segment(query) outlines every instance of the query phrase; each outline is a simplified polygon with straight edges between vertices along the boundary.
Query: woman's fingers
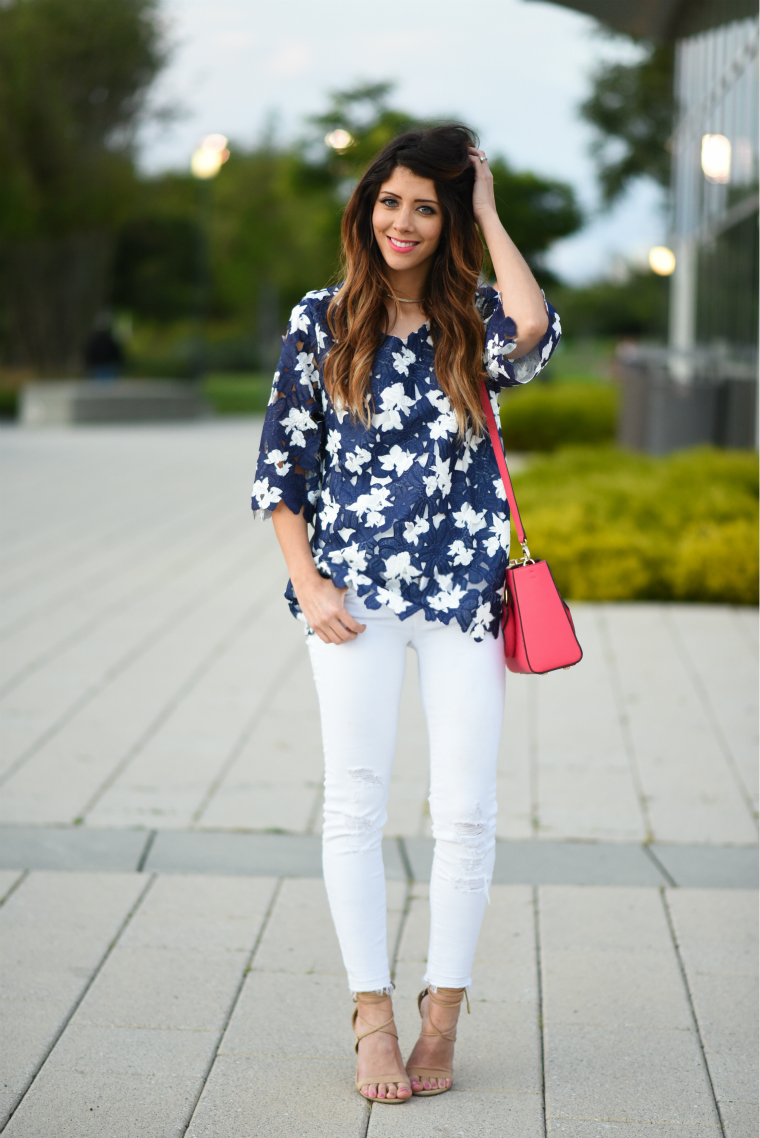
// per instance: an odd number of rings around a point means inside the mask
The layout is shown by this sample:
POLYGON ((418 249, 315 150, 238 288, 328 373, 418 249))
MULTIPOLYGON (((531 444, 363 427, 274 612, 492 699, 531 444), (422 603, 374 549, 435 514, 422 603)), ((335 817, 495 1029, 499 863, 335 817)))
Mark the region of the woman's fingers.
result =
POLYGON ((348 612, 344 606, 342 606, 338 616, 339 620, 343 626, 355 635, 364 631, 367 625, 358 623, 348 612))
POLYGON ((310 625, 325 643, 332 643, 339 644, 354 639, 367 627, 359 624, 344 610, 341 614, 328 619, 316 620, 310 625))
POLYGON ((355 620, 345 608, 344 599, 347 589, 339 589, 328 579, 322 578, 308 594, 298 598, 309 625, 323 642, 338 644, 354 639, 367 627, 355 620))
POLYGON ((469 147, 469 159, 475 170, 475 179, 473 189, 473 205, 476 221, 480 221, 484 217, 496 211, 493 183, 493 175, 489 168, 485 152, 474 147, 469 147))

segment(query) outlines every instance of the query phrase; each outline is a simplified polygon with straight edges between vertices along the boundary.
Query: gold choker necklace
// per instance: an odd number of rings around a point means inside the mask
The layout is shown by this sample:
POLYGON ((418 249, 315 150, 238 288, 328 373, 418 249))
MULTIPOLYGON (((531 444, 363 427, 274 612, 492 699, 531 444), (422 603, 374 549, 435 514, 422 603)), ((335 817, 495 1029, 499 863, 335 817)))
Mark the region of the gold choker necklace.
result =
POLYGON ((400 303, 404 303, 421 304, 423 300, 413 300, 402 298, 396 297, 394 294, 388 293, 385 294, 390 297, 396 301, 400 303))

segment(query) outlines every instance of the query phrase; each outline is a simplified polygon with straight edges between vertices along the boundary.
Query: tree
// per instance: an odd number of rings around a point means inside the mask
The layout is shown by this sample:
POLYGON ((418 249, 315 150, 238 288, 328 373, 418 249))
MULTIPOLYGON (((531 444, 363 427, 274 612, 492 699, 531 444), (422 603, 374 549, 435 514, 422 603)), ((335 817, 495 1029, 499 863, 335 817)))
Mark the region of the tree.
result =
POLYGON ((624 281, 604 280, 573 288, 559 288, 552 298, 560 314, 564 328, 571 329, 574 336, 587 337, 610 337, 631 336, 662 340, 667 336, 668 278, 656 275, 648 270, 632 270, 624 281))
MULTIPOLYGON (((121 231, 117 254, 114 300, 156 326, 155 342, 160 341, 157 322, 193 317, 191 280, 183 257, 181 231, 175 220, 181 217, 188 228, 185 252, 206 245, 210 279, 209 311, 212 361, 223 367, 271 367, 276 361, 282 329, 291 306, 308 290, 338 280, 341 218, 343 207, 363 169, 382 146, 405 129, 432 124, 388 106, 391 84, 372 84, 332 94, 326 112, 308 119, 303 137, 291 144, 278 143, 274 129, 265 131, 258 143, 249 149, 230 144, 231 157, 214 180, 199 186, 189 175, 170 174, 144 181, 139 211, 121 231), (326 145, 324 135, 340 128, 349 132, 354 142, 339 151, 326 145)), ((498 156, 492 163, 496 179, 497 204, 508 230, 544 282, 552 278, 541 266, 541 256, 553 241, 576 230, 582 221, 571 187, 514 170, 498 156)))
POLYGON ((556 285, 558 280, 545 265, 542 257, 554 242, 578 230, 583 222, 583 216, 571 186, 562 182, 542 178, 529 172, 515 172, 503 157, 497 155, 488 161, 494 176, 496 205, 501 221, 543 286, 556 285))
POLYGON ((0 7, 0 286, 3 305, 5 353, 17 362, 27 362, 42 372, 77 370, 81 345, 104 298, 113 234, 127 213, 136 187, 132 161, 133 132, 143 113, 147 91, 166 58, 156 0, 6 0, 0 7))
POLYGON ((304 139, 307 148, 311 140, 319 157, 316 163, 327 168, 338 179, 357 179, 378 151, 395 137, 408 130, 433 126, 435 121, 417 118, 389 107, 388 98, 395 86, 390 81, 373 84, 365 84, 343 91, 331 92, 329 106, 323 114, 311 117, 308 121, 312 133, 304 139), (354 141, 344 150, 325 150, 323 135, 339 129, 348 131, 354 141))
POLYGON ((647 176, 666 188, 670 180, 670 159, 667 143, 673 129, 674 111, 673 79, 674 67, 674 49, 671 44, 647 46, 645 58, 631 65, 617 63, 604 65, 594 74, 592 94, 580 107, 581 115, 596 129, 597 135, 591 147, 596 160, 604 204, 608 206, 615 202, 635 179, 647 176))
MULTIPOLYGON (((583 219, 572 188, 565 183, 544 179, 532 173, 514 171, 506 159, 497 153, 488 160, 494 177, 497 208, 503 224, 543 283, 555 283, 555 278, 543 265, 542 256, 553 242, 574 232, 581 226, 583 219)), ((344 178, 346 190, 381 147, 402 131, 433 126, 437 120, 416 119, 406 113, 389 108, 387 99, 394 87, 389 83, 378 83, 333 93, 331 104, 326 112, 309 120, 321 135, 323 130, 345 129, 353 136, 354 143, 343 152, 334 153, 323 160, 338 178, 344 178)))

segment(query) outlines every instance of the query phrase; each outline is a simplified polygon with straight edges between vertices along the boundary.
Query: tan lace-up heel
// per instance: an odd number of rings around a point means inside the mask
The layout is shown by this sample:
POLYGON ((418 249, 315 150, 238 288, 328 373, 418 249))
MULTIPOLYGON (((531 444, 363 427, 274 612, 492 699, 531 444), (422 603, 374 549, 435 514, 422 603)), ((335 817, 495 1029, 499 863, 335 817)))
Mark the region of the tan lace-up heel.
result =
MULTIPOLYGON (((434 1078, 439 1082, 451 1079, 453 1087, 453 1069, 436 1069, 407 1065, 407 1073, 410 1079, 415 1079, 423 1083, 426 1078, 430 1079, 434 1078)), ((421 1004, 426 995, 432 1004, 449 1008, 461 1006, 462 998, 466 1000, 468 1014, 471 1013, 466 989, 460 990, 458 999, 450 1000, 441 1000, 427 988, 418 994, 418 1009, 424 1022, 421 1004)), ((428 1037, 440 1037, 453 1043, 456 1039, 456 1026, 448 1032, 441 1031, 434 1023, 432 1017, 432 1007, 428 1007, 428 1024, 434 1030, 426 1032, 421 1030, 420 1035, 428 1037)), ((413 1090, 413 1095, 420 1097, 438 1095, 451 1089, 451 1087, 439 1086, 431 1089, 413 1090)))
MULTIPOLYGON (((411 1088, 409 1077, 405 1069, 402 1067, 394 1073, 368 1075, 360 1080, 356 1078, 355 1087, 365 1100, 375 1103, 395 1104, 409 1101, 409 1098, 370 1098, 362 1093, 361 1087, 371 1085, 394 1084, 411 1088)), ((365 1038, 375 1033, 384 1033, 398 1039, 393 1014, 382 1024, 374 1026, 360 1016, 358 1005, 354 1010, 351 1019, 351 1023, 356 1035, 355 1051, 358 1056, 360 1042, 365 1038), (364 1025, 368 1030, 359 1033, 358 1024, 364 1025)), ((373 993, 361 993, 361 1002, 369 1004, 379 1004, 390 997, 373 993)))

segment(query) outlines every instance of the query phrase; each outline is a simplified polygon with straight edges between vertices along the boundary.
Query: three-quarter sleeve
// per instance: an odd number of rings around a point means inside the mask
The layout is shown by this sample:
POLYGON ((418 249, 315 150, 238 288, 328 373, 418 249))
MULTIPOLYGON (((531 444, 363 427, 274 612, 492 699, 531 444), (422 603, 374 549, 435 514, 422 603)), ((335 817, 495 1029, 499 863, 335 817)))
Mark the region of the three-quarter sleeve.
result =
POLYGON ((312 522, 318 497, 324 426, 324 418, 319 371, 316 359, 321 330, 314 321, 312 306, 307 298, 293 309, 273 384, 262 433, 256 476, 252 492, 253 517, 268 518, 273 508, 282 500, 295 515, 303 508, 307 522, 312 522))
POLYGON ((512 358, 516 345, 517 330, 514 321, 504 314, 500 294, 491 288, 485 288, 480 295, 478 305, 486 327, 486 335, 483 361, 490 386, 496 389, 524 384, 534 378, 547 364, 561 337, 561 327, 558 314, 544 297, 544 302, 549 320, 545 334, 530 352, 519 358, 512 358))

